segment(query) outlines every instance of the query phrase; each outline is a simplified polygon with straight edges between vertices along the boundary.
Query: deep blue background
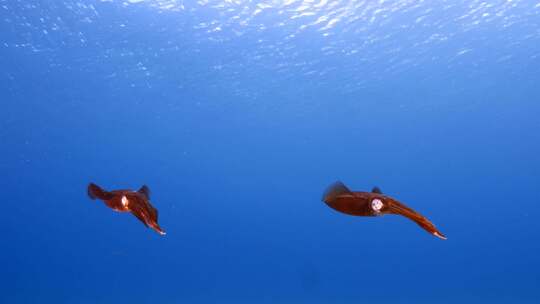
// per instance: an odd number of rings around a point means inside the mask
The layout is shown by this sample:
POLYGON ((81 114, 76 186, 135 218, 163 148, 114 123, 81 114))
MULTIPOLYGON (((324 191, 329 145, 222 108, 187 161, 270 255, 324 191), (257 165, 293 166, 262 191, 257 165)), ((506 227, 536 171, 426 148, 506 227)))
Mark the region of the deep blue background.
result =
POLYGON ((287 39, 303 21, 273 27, 284 17, 271 9, 256 21, 269 25, 267 30, 246 26, 239 35, 235 25, 220 8, 208 8, 186 1, 184 10, 166 10, 144 3, 1 0, 0 5, 0 182, 2 192, 0 272, 0 303, 458 303, 538 303, 540 299, 540 156, 540 10, 534 1, 515 1, 517 6, 503 12, 500 1, 491 10, 501 9, 501 16, 484 23, 463 25, 462 18, 479 2, 461 1, 447 10, 412 7, 358 33, 362 19, 342 28, 338 23, 329 37, 311 29, 287 39), (378 218, 352 218, 330 210, 319 200, 326 186, 339 178, 354 190, 368 190, 375 185, 426 215, 448 236, 447 242, 434 238, 404 218, 389 216, 378 218), (91 180, 107 189, 136 188, 147 183, 167 236, 163 237, 144 227, 131 215, 115 213, 86 196, 86 186, 91 180), (197 26, 209 19, 225 22, 217 34, 197 26), (402 25, 412 23, 421 11, 430 24, 401 31, 402 25), (437 26, 449 38, 438 44, 426 42, 437 26), (385 38, 364 44, 368 36, 385 38), (324 48, 330 44, 338 50, 328 53, 324 48), (359 49, 346 56, 348 46, 359 49))

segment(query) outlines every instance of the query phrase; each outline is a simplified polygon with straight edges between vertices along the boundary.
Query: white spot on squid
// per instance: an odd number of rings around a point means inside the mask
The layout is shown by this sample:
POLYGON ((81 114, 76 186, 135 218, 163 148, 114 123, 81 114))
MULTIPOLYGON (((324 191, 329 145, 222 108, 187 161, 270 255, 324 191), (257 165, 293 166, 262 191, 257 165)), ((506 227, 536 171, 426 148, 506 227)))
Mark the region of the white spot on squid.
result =
POLYGON ((122 196, 121 202, 124 207, 128 207, 129 201, 126 196, 122 196))
POLYGON ((372 200, 371 205, 372 209, 377 212, 380 212, 384 205, 382 201, 381 200, 376 198, 372 200))

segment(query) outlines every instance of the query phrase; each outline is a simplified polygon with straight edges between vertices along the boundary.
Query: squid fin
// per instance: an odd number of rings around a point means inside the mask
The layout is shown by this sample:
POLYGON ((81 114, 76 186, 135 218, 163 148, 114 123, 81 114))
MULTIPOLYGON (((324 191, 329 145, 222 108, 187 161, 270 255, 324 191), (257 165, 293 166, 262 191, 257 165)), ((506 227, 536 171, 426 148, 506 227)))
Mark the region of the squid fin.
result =
POLYGON ((150 190, 148 186, 144 185, 137 191, 137 192, 144 195, 148 201, 149 199, 150 201, 150 190))
POLYGON ((88 184, 87 193, 88 195, 91 199, 96 200, 94 199, 107 200, 111 199, 115 196, 113 194, 104 190, 100 187, 93 183, 88 184))
POLYGON ((350 194, 351 192, 342 182, 338 181, 328 187, 324 193, 322 199, 322 201, 327 202, 332 201, 337 197, 344 194, 350 194))

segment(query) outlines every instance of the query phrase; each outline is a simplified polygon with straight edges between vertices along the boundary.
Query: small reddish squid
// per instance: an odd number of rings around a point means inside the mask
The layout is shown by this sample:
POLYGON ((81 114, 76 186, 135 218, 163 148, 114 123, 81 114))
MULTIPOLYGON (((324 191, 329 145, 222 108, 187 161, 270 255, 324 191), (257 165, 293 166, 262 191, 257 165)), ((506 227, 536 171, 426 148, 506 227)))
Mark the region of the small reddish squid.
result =
POLYGON ((146 226, 151 228, 162 235, 166 234, 158 224, 158 211, 150 204, 150 189, 144 184, 138 191, 126 190, 121 190, 105 191, 100 187, 92 183, 88 184, 88 194, 91 199, 100 199, 110 208, 119 212, 130 212, 146 226))
POLYGON ((340 212, 351 215, 358 216, 378 216, 386 214, 395 214, 404 216, 418 224, 418 225, 431 234, 442 239, 447 239, 429 220, 417 212, 395 199, 383 194, 378 187, 374 187, 371 192, 351 192, 342 182, 337 182, 328 187, 323 196, 322 200, 330 207, 340 212))

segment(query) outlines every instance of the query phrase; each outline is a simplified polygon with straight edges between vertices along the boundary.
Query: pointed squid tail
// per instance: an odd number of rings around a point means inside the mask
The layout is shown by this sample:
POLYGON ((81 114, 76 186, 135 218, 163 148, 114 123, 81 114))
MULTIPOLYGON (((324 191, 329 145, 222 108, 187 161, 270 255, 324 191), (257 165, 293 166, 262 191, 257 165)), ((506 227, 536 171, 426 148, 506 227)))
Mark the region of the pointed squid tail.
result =
POLYGON ((394 200, 390 203, 388 207, 389 209, 389 213, 401 215, 406 217, 418 224, 418 225, 431 234, 441 239, 445 240, 448 238, 440 232, 429 220, 417 212, 410 208, 399 202, 394 200))

